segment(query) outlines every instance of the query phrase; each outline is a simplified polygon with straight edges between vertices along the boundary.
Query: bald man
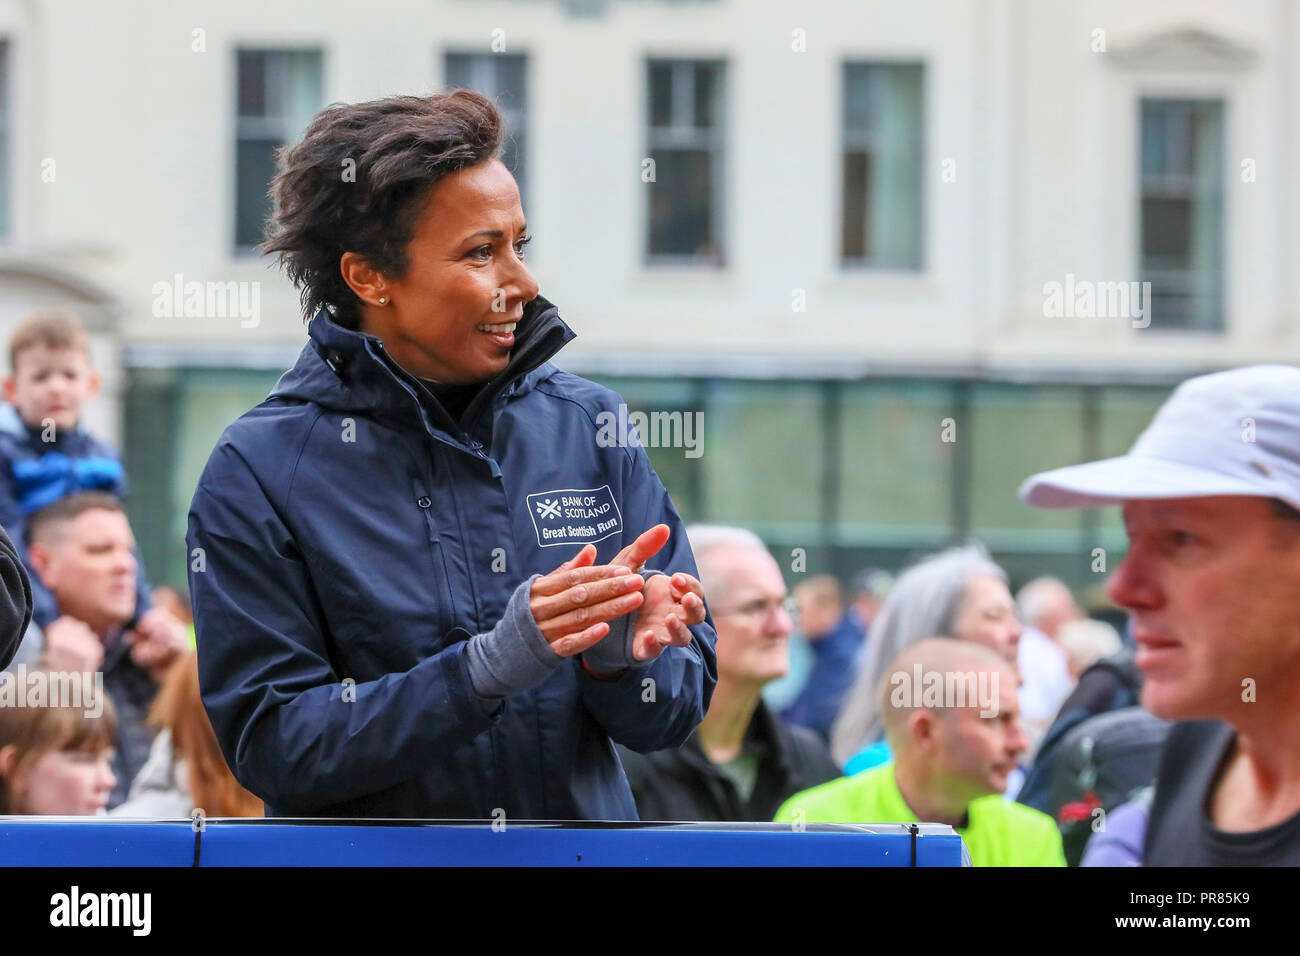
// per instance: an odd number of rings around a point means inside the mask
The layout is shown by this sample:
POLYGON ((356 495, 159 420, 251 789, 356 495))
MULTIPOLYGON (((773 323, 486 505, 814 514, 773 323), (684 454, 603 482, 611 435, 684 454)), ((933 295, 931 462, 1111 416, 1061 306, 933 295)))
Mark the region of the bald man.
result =
POLYGON ((880 688, 883 723, 894 757, 891 763, 796 794, 781 807, 775 818, 778 822, 885 823, 931 822, 951 825, 963 837, 975 866, 1065 866, 1061 838, 1053 820, 1041 812, 1004 800, 1001 795, 1027 741, 1019 719, 1016 669, 1003 657, 984 645, 947 638, 931 638, 904 650, 889 667, 880 688))

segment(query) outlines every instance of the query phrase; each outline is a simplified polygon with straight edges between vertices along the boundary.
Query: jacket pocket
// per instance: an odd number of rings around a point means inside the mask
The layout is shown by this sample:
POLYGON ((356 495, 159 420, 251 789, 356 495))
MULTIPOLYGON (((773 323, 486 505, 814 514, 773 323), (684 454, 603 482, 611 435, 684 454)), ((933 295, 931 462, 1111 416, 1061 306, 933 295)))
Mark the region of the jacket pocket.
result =
POLYGON ((457 616, 454 601, 454 591, 452 587, 432 496, 429 491, 417 488, 415 504, 422 514, 429 558, 428 565, 427 584, 436 604, 436 622, 439 639, 439 650, 455 641, 452 637, 452 632, 457 629, 457 616))

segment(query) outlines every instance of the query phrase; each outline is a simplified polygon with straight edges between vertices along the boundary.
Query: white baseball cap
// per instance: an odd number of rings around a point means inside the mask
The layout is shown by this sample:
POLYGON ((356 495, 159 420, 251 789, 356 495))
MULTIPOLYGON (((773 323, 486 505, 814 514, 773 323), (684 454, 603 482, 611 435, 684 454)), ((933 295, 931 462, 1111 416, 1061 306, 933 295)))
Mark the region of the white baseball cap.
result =
POLYGON ((1300 368, 1280 365, 1258 365, 1186 379, 1167 399, 1126 455, 1047 471, 1031 476, 1020 486, 1019 495, 1029 505, 1049 508, 1082 507, 1119 503, 1129 499, 1157 499, 1227 495, 1275 497, 1300 510, 1300 368))

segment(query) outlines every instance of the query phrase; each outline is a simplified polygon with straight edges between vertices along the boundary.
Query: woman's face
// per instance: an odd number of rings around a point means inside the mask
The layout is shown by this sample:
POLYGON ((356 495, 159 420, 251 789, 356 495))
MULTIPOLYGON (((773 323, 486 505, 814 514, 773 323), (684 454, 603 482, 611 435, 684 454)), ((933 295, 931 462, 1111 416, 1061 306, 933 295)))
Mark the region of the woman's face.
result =
POLYGON ((954 625, 954 638, 970 640, 990 647, 1011 662, 1016 662, 1017 644, 1022 632, 1022 627, 1017 617, 1013 600, 1007 585, 992 575, 977 575, 969 582, 963 603, 954 625))
POLYGON ((17 801, 28 814, 56 815, 96 815, 106 807, 116 780, 111 768, 111 749, 97 750, 51 750, 40 756, 26 773, 17 781, 14 789, 17 801))
POLYGON ((538 295, 538 285, 523 261, 526 224, 515 180, 503 164, 494 159, 450 174, 433 185, 407 251, 410 265, 400 280, 383 275, 375 286, 387 303, 363 305, 362 330, 378 336, 395 362, 414 375, 450 385, 483 381, 504 370, 515 342, 513 331, 526 303, 538 295))

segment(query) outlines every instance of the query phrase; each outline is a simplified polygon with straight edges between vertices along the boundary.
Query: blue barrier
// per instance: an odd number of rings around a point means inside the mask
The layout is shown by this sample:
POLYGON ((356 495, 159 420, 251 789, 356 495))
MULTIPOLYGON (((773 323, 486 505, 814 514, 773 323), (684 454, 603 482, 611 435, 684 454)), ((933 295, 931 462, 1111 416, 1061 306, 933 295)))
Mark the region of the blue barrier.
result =
POLYGON ((66 818, 0 817, 0 866, 193 866, 195 850, 195 835, 188 823, 111 822, 85 818, 66 818))
POLYGON ((76 818, 0 817, 0 866, 427 866, 434 865, 521 866, 961 866, 964 852, 960 838, 950 827, 926 824, 839 825, 809 824, 798 833, 788 824, 630 824, 510 822, 497 826, 481 821, 209 819, 197 831, 190 821, 137 821, 76 818))

